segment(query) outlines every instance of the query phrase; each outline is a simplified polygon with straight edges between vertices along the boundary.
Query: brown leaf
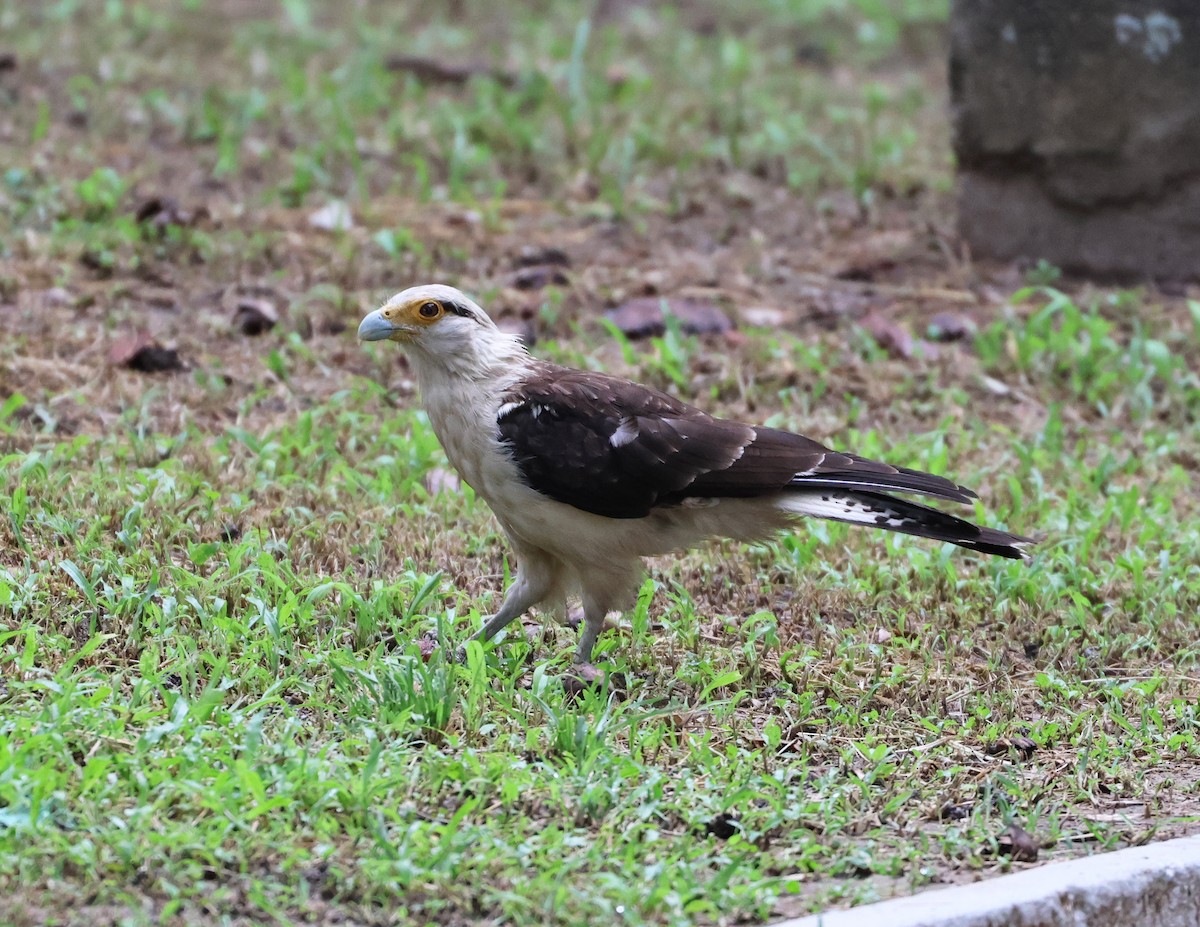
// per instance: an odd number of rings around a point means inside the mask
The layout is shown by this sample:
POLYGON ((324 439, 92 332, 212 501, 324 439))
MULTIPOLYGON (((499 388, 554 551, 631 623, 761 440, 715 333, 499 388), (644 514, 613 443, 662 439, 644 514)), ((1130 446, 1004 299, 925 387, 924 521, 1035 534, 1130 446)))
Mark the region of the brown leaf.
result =
POLYGON ((954 821, 966 819, 971 814, 971 806, 951 803, 948 803, 939 810, 938 816, 939 820, 946 821, 954 821))
POLYGON ((116 339, 110 347, 107 357, 109 363, 115 366, 123 366, 136 371, 150 373, 183 369, 177 350, 164 348, 146 331, 116 339))
POLYGON ((998 837, 998 848, 1001 855, 1008 856, 1015 861, 1022 862, 1035 862, 1038 858, 1041 845, 1039 840, 1014 823, 998 837))
POLYGON ((1037 744, 1028 737, 1017 736, 1009 738, 1001 738, 987 747, 988 754, 993 756, 1008 752, 1012 750, 1018 752, 1022 759, 1029 760, 1037 750, 1037 744))
POLYGON ((418 639, 418 648, 420 656, 423 662, 428 662, 440 646, 436 638, 427 634, 418 639))
POLYGON ((551 285, 556 286, 565 286, 569 284, 569 279, 560 267, 549 265, 529 265, 521 268, 514 273, 511 279, 511 286, 519 290, 539 290, 551 285))
POLYGON ((664 303, 667 311, 678 319, 682 330, 689 334, 718 334, 730 331, 734 325, 725 313, 714 304, 690 299, 666 299, 658 297, 641 297, 633 299, 606 313, 606 317, 626 336, 634 339, 660 335, 665 332, 664 303))
POLYGON ((973 336, 977 328, 975 322, 968 316, 960 312, 944 311, 936 314, 929 322, 927 329, 927 336, 930 340, 947 342, 960 340, 973 336))
POLYGON ((896 260, 889 258, 881 258, 876 260, 851 265, 834 274, 835 279, 858 282, 872 282, 881 273, 893 270, 896 266, 896 260))
POLYGON ((914 341, 912 335, 900 324, 873 309, 860 322, 861 327, 867 331, 882 348, 894 357, 905 359, 912 358, 914 351, 914 341))
POLYGON ((514 85, 518 79, 516 74, 478 62, 468 62, 457 60, 450 56, 437 58, 411 55, 394 55, 385 60, 385 66, 388 70, 409 73, 423 83, 438 84, 460 85, 475 77, 489 78, 506 87, 514 85))
POLYGON ((514 261, 514 268, 531 267, 541 265, 552 265, 562 267, 570 267, 570 257, 562 249, 551 246, 524 245, 519 251, 514 261))
POLYGON ((741 831, 738 819, 733 813, 723 812, 718 814, 704 825, 704 833, 720 840, 728 840, 741 831))
POLYGON ((134 214, 136 221, 150 226, 160 232, 170 225, 183 226, 192 225, 198 217, 193 212, 183 209, 175 198, 168 196, 155 195, 142 200, 136 208, 134 214))
POLYGON ((269 300, 244 296, 238 298, 233 317, 233 326, 243 334, 249 336, 255 336, 263 334, 275 326, 279 320, 279 314, 273 303, 269 300))

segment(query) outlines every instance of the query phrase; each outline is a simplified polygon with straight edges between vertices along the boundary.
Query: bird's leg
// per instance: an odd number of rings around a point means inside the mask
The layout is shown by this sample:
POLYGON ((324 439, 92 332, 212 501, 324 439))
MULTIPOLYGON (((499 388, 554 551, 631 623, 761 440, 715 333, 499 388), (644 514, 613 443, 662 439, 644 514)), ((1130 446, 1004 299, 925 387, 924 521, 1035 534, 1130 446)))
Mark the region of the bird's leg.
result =
POLYGON ((592 651, 599 633, 603 628, 608 610, 607 604, 604 600, 585 594, 583 600, 583 618, 582 627, 574 659, 574 664, 587 664, 591 662, 592 651))
POLYGON ((590 617, 586 618, 580 636, 574 659, 574 664, 590 664, 592 652, 599 632, 603 629, 604 616, 600 615, 599 621, 593 621, 590 617))
POLYGON ((583 625, 574 659, 575 663, 581 665, 590 664, 593 649, 599 633, 603 630, 608 612, 616 610, 623 610, 631 605, 640 579, 642 564, 636 560, 634 564, 590 576, 582 591, 583 625))
MULTIPOLYGON (((519 568, 515 579, 510 586, 498 611, 486 619, 482 627, 469 639, 474 640, 486 641, 494 636, 544 598, 552 586, 552 577, 547 570, 519 568)), ((460 659, 465 658, 465 647, 461 647, 458 653, 460 659)))
POLYGON ((498 611, 487 619, 482 627, 470 639, 487 641, 524 613, 535 604, 539 596, 521 576, 510 587, 498 611))

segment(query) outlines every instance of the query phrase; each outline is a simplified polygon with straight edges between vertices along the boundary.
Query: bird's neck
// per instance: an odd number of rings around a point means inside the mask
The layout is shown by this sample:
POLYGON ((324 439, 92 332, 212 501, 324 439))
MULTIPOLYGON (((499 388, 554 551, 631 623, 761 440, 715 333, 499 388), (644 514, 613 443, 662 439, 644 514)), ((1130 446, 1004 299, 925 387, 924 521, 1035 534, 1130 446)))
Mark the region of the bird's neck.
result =
POLYGON ((515 372, 519 372, 532 361, 520 339, 497 331, 488 339, 458 344, 454 353, 439 352, 435 355, 415 344, 409 352, 411 364, 421 388, 470 383, 485 383, 508 377, 515 372))
POLYGON ((483 473, 485 461, 495 442, 497 410, 503 394, 535 363, 518 339, 505 335, 483 342, 462 346, 461 351, 451 356, 441 353, 435 356, 418 348, 409 351, 411 365, 416 377, 422 403, 431 425, 452 465, 476 491, 484 491, 483 473))
POLYGON ((495 397, 497 404, 500 393, 535 364, 519 338, 498 332, 486 340, 461 344, 453 355, 443 352, 435 355, 415 345, 408 353, 424 404, 432 416, 447 410, 435 407, 464 403, 490 405, 486 400, 495 397))

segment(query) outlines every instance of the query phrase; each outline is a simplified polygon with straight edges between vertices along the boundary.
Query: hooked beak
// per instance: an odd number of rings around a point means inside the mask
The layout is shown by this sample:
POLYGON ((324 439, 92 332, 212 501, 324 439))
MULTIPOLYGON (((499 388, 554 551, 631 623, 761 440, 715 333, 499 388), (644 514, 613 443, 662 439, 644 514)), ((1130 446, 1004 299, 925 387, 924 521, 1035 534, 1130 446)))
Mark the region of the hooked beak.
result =
POLYGON ((405 329, 395 325, 383 316, 382 310, 375 310, 363 318, 358 330, 358 339, 364 341, 374 341, 387 340, 399 335, 403 336, 408 333, 405 329))

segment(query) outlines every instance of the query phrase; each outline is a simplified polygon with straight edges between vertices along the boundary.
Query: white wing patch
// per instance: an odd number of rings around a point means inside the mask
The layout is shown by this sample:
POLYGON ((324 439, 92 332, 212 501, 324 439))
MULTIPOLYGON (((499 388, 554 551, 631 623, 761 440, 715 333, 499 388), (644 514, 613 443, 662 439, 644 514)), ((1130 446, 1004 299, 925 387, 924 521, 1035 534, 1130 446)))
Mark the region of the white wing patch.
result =
POLYGON ((630 417, 625 417, 620 420, 619 426, 609 438, 609 442, 613 448, 619 448, 627 445, 634 441, 638 437, 639 431, 636 421, 630 417))
POLYGON ((522 401, 515 401, 502 404, 497 411, 497 420, 502 419, 523 407, 526 404, 522 401))

